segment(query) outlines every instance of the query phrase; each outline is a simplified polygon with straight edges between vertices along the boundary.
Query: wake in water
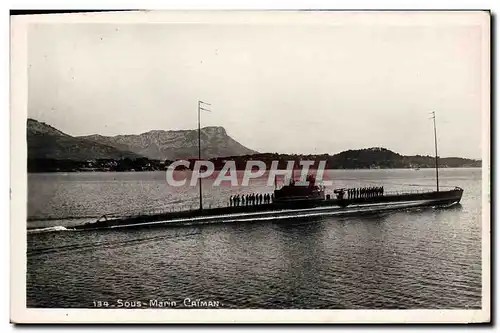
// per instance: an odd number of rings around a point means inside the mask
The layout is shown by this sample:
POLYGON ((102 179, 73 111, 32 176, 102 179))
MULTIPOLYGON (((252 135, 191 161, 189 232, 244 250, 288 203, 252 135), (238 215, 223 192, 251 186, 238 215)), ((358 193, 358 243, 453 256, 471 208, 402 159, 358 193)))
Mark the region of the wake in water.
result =
POLYGON ((28 257, 52 253, 58 253, 80 251, 93 251, 97 249, 111 249, 119 247, 122 248, 126 246, 132 246, 143 243, 157 241, 164 241, 170 239, 178 239, 183 237, 187 237, 199 234, 199 231, 195 231, 187 233, 175 235, 161 235, 157 236, 128 239, 101 241, 95 241, 73 244, 45 247, 32 248, 27 251, 28 257))
POLYGON ((74 229, 69 229, 63 226, 52 226, 50 227, 41 228, 33 229, 28 229, 27 232, 28 234, 37 233, 55 232, 66 231, 77 231, 74 229))

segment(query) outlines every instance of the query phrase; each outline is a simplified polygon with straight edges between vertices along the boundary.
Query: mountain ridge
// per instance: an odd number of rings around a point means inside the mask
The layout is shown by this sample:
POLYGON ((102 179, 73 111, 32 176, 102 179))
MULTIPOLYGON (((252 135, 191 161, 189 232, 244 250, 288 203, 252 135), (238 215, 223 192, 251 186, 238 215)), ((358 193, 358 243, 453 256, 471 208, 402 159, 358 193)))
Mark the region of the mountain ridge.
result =
POLYGON ((124 150, 119 150, 113 147, 106 145, 87 141, 76 138, 61 131, 43 122, 28 118, 27 121, 27 135, 28 159, 57 159, 80 160, 84 160, 96 158, 111 158, 115 159, 128 158, 137 158, 142 157, 134 153, 124 150))
MULTIPOLYGON (((198 157, 198 135, 197 130, 153 130, 139 134, 129 134, 113 136, 105 136, 98 134, 83 136, 72 136, 50 125, 28 117, 27 126, 28 159, 65 159, 79 161, 95 159, 119 159, 128 158, 132 159, 147 158, 157 160, 165 160, 186 159, 198 157)), ((201 129, 202 158, 212 158, 217 156, 253 154, 257 152, 244 146, 229 136, 224 128, 220 126, 209 126, 201 129)))
MULTIPOLYGON (((110 136, 94 135, 73 137, 47 124, 28 118, 27 125, 28 160, 32 170, 73 170, 92 168, 120 171, 131 170, 160 170, 169 165, 172 161, 182 159, 190 160, 192 165, 198 157, 198 130, 153 130, 139 134, 110 136)), ((427 155, 403 155, 382 147, 346 150, 335 154, 285 154, 256 152, 244 146, 229 136, 224 128, 219 126, 209 126, 201 129, 202 151, 202 158, 211 160, 219 170, 226 160, 234 160, 238 169, 244 169, 247 160, 259 160, 265 162, 268 168, 274 160, 279 160, 279 168, 286 168, 286 161, 314 160, 316 167, 321 160, 326 162, 325 168, 336 169, 431 168, 435 166, 435 157, 427 155)), ((453 157, 439 157, 439 167, 481 167, 481 160, 453 157)))
MULTIPOLYGON (((152 130, 139 134, 130 134, 111 136, 105 136, 97 134, 77 137, 82 139, 108 145, 123 150, 128 150, 151 159, 162 160, 189 159, 198 157, 198 130, 152 130)), ((209 126, 201 128, 200 134, 202 151, 202 158, 209 158, 232 155, 237 156, 259 153, 257 151, 247 148, 229 136, 224 128, 220 126, 209 126)))

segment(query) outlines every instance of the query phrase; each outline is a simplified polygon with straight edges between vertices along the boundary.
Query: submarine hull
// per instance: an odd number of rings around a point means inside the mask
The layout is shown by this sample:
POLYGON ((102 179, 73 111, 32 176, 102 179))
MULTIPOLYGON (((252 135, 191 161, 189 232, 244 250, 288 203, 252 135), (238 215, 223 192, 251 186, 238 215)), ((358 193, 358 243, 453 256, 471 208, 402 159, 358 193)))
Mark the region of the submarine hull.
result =
POLYGON ((342 215, 402 209, 430 206, 448 206, 459 203, 464 191, 458 187, 452 190, 417 193, 397 194, 358 198, 330 199, 301 199, 277 201, 272 203, 246 206, 236 206, 191 210, 176 212, 167 212, 159 214, 149 214, 130 216, 108 219, 104 216, 97 221, 72 227, 78 230, 149 226, 162 225, 183 225, 200 224, 230 221, 249 221, 261 219, 279 219, 320 215, 342 215))

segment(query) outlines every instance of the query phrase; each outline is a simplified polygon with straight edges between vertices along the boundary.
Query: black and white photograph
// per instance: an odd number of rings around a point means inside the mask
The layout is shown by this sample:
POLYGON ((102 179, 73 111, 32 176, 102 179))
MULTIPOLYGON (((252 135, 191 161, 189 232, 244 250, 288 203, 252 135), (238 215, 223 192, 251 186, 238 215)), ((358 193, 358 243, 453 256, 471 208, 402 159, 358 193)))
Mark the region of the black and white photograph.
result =
POLYGON ((490 12, 479 11, 152 11, 21 15, 11 18, 11 123, 12 133, 11 236, 12 266, 11 320, 17 322, 169 322, 177 323, 232 322, 320 323, 371 322, 488 322, 490 313, 490 12))

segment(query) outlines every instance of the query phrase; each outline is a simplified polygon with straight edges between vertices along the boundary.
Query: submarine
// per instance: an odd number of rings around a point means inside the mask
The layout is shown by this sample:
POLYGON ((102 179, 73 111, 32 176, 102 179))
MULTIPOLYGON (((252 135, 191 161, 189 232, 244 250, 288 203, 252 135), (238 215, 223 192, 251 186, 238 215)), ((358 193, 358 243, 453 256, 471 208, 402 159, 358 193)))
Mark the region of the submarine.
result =
MULTIPOLYGON (((214 223, 233 221, 251 221, 271 219, 285 219, 331 215, 339 216, 353 214, 374 213, 379 212, 426 207, 451 207, 460 203, 464 190, 457 186, 444 190, 439 187, 439 176, 435 114, 432 112, 434 123, 436 189, 431 191, 406 191, 394 193, 384 192, 384 187, 342 188, 334 189, 332 193, 327 194, 324 186, 317 184, 313 175, 307 175, 306 184, 296 182, 293 178, 293 173, 289 182, 278 189, 276 182, 274 192, 264 200, 235 200, 231 197, 230 204, 226 207, 203 208, 202 182, 198 180, 200 208, 181 211, 171 211, 153 214, 139 214, 123 216, 110 216, 104 213, 96 220, 72 227, 72 229, 81 230, 102 229, 132 227, 149 227, 158 225, 173 226, 214 223)), ((205 110, 204 106, 209 104, 198 100, 198 159, 201 160, 200 117, 200 111, 205 110)))
POLYGON ((447 208, 459 204, 463 193, 463 188, 457 187, 447 190, 398 193, 377 193, 377 188, 351 189, 340 188, 334 190, 332 195, 325 193, 325 189, 321 186, 316 185, 302 186, 291 180, 290 184, 274 190, 272 201, 262 203, 242 205, 231 205, 227 207, 205 208, 153 214, 142 214, 118 217, 109 217, 105 214, 95 221, 71 227, 78 230, 89 229, 101 229, 131 227, 141 227, 161 225, 179 226, 186 225, 216 223, 232 221, 252 221, 266 219, 285 219, 331 215, 337 216, 379 212, 426 207, 442 207, 447 208), (357 189, 359 195, 351 194, 357 189))

